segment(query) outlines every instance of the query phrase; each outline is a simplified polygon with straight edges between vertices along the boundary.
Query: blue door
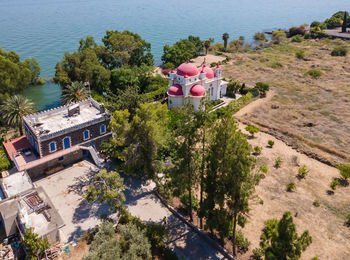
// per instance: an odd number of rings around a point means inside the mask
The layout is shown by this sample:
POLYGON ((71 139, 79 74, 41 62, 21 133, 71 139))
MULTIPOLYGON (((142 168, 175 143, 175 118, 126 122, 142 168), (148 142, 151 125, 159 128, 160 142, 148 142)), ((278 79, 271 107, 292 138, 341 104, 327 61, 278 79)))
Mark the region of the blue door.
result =
POLYGON ((64 145, 64 149, 66 149, 70 148, 70 137, 68 137, 64 138, 64 142, 63 140, 64 145))

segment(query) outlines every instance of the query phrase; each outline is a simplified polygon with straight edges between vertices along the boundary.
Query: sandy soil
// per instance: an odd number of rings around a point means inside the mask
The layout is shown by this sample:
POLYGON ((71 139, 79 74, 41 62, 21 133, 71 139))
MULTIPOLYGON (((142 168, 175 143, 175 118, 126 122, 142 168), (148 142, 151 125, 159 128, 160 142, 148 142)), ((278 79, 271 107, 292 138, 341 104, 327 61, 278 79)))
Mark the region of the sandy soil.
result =
POLYGON ((197 58, 193 59, 192 60, 194 64, 198 67, 198 66, 202 65, 202 64, 204 60, 205 59, 207 66, 210 66, 211 63, 216 62, 216 63, 225 60, 225 57, 220 56, 216 56, 212 54, 208 54, 204 56, 198 56, 197 58))
MULTIPOLYGON (((339 173, 337 169, 318 161, 298 152, 283 142, 266 133, 257 133, 254 139, 249 139, 249 142, 254 146, 258 145, 263 147, 262 153, 257 158, 257 169, 262 165, 267 165, 269 169, 265 179, 262 180, 256 190, 257 195, 264 201, 263 206, 256 201, 252 206, 249 221, 243 231, 245 235, 252 243, 250 251, 239 259, 248 259, 251 254, 251 250, 259 245, 260 234, 266 220, 272 218, 280 218, 285 211, 290 211, 294 217, 294 222, 300 235, 305 229, 308 229, 314 241, 302 256, 302 259, 310 259, 316 255, 320 259, 349 259, 350 251, 350 229, 344 225, 345 218, 345 214, 350 212, 350 196, 349 198, 350 186, 344 187, 339 186, 333 195, 328 195, 329 183, 335 178, 339 178, 339 173), (305 179, 299 180, 296 176, 300 165, 306 165, 310 171, 305 179), (286 192, 286 184, 293 181, 296 185, 296 192, 286 192), (283 161, 281 168, 275 169, 274 164, 277 157, 281 157, 283 161), (275 144, 272 149, 267 147, 268 140, 273 140, 275 144), (312 206, 315 199, 320 203, 319 207, 312 206)), ((237 113, 235 118, 241 118, 268 102, 275 94, 271 93, 264 99, 259 99, 251 103, 237 113)), ((245 125, 239 121, 239 128, 244 132, 245 125)))
POLYGON ((274 93, 271 101, 254 108, 245 115, 244 119, 259 126, 280 139, 312 156, 328 162, 333 165, 343 162, 350 161, 350 150, 349 146, 350 138, 350 61, 348 57, 334 57, 330 55, 332 49, 337 45, 345 45, 350 47, 349 41, 331 40, 324 40, 320 41, 308 40, 301 43, 284 43, 259 52, 228 54, 233 58, 230 64, 223 66, 223 73, 226 78, 232 77, 253 87, 257 81, 263 81, 269 83, 274 93), (309 69, 315 69, 322 72, 322 76, 317 79, 305 74, 309 69), (305 50, 305 59, 296 59, 295 52, 305 50), (275 109, 272 109, 271 105, 275 105, 275 109))

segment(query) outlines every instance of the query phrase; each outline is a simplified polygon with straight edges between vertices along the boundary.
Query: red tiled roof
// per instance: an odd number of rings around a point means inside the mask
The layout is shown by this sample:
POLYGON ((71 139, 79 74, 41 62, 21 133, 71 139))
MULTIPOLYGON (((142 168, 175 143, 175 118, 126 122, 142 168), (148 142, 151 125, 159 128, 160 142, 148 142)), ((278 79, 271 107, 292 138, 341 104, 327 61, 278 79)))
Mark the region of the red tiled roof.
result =
POLYGON ((26 140, 26 136, 22 136, 20 137, 19 137, 9 141, 4 141, 3 144, 11 160, 13 160, 12 155, 17 153, 16 152, 16 151, 26 148, 31 148, 31 146, 27 139, 26 140))

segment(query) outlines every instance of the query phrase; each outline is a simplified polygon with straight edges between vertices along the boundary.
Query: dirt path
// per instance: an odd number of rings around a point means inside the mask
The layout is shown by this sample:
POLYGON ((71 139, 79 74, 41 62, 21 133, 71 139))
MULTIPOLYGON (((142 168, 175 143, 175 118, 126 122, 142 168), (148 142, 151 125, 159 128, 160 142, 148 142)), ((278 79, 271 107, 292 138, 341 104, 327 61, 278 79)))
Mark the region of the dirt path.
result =
MULTIPOLYGON (((350 213, 350 196, 349 198, 350 186, 344 187, 339 186, 333 195, 328 194, 330 182, 335 178, 339 178, 339 173, 337 169, 327 165, 298 152, 283 142, 268 134, 264 133, 257 133, 253 139, 248 139, 253 147, 258 145, 263 148, 262 153, 257 158, 257 166, 266 165, 269 169, 265 179, 262 180, 256 189, 256 193, 263 201, 263 205, 256 203, 252 205, 250 217, 247 225, 243 231, 246 237, 252 242, 251 249, 258 247, 261 230, 266 220, 272 218, 280 218, 285 211, 291 211, 299 234, 308 229, 313 239, 313 242, 303 255, 301 259, 310 259, 316 255, 320 259, 347 259, 350 254, 350 228, 344 226, 344 217, 346 213, 350 213), (296 176, 300 165, 305 165, 310 170, 305 179, 299 180, 296 176), (290 182, 294 182, 296 186, 296 192, 286 192, 286 185, 290 182), (282 167, 278 169, 274 168, 275 161, 278 156, 283 160, 282 167), (273 140, 275 144, 272 149, 267 147, 268 140, 273 140), (316 200, 320 203, 319 207, 312 205, 316 200)), ((238 112, 235 116, 238 120, 248 113, 251 113, 262 104, 269 101, 273 97, 273 93, 269 93, 265 99, 259 99, 249 104, 238 112)), ((245 124, 238 122, 239 128, 244 132, 245 124)), ((242 259, 248 259, 250 253, 246 253, 242 259)))

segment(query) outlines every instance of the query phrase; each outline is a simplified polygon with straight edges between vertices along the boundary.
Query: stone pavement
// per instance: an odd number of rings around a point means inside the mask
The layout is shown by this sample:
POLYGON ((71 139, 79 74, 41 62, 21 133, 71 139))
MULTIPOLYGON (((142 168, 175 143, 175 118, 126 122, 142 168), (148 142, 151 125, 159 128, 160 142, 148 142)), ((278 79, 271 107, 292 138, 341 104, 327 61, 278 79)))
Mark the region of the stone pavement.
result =
POLYGON ((131 214, 140 218, 144 221, 151 221, 161 223, 163 218, 167 216, 167 225, 170 231, 171 239, 169 245, 176 253, 180 258, 197 260, 204 259, 224 259, 224 256, 216 249, 184 223, 169 211, 156 196, 153 192, 155 184, 151 182, 145 182, 139 179, 126 177, 124 175, 124 183, 126 187, 125 193, 126 199, 125 205, 131 214))

